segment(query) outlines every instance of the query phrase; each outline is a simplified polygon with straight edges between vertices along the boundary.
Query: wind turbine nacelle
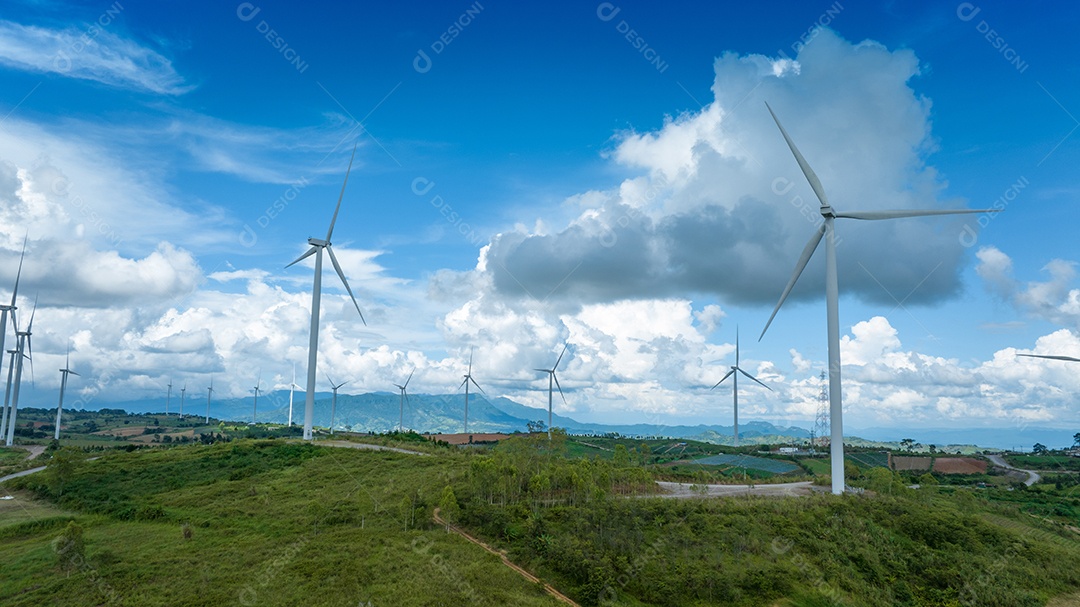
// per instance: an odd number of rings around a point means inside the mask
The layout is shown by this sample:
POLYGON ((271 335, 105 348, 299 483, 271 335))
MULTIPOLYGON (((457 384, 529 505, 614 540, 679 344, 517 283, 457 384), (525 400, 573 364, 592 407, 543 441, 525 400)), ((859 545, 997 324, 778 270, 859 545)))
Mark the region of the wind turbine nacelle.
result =
POLYGON ((310 245, 321 247, 325 247, 330 244, 328 241, 314 238, 309 238, 308 241, 310 245))

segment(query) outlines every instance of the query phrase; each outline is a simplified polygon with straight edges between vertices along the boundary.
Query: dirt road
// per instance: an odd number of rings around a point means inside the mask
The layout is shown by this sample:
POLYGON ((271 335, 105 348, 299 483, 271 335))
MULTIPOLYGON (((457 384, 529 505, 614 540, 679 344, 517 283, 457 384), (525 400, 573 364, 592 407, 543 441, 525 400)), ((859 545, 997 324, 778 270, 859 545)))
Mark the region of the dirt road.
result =
POLYGON ((680 499, 743 495, 784 496, 809 495, 811 491, 812 481, 807 481, 790 483, 770 484, 738 485, 713 484, 707 485, 695 485, 688 483, 656 482, 665 492, 654 497, 660 497, 680 499))
POLYGON ((988 454, 987 457, 994 465, 1008 469, 1027 473, 1028 477, 1024 485, 1031 486, 1038 482, 1041 478, 1039 474, 1035 471, 1016 468, 1009 464, 1002 455, 996 454, 988 454))
POLYGON ((501 559, 504 564, 515 571, 523 577, 534 583, 542 583, 546 592, 558 600, 575 607, 580 607, 580 605, 561 593, 556 589, 509 560, 502 552, 496 550, 487 544, 476 538, 470 535, 463 530, 449 523, 439 516, 440 509, 436 507, 433 512, 433 518, 435 522, 443 526, 501 559))

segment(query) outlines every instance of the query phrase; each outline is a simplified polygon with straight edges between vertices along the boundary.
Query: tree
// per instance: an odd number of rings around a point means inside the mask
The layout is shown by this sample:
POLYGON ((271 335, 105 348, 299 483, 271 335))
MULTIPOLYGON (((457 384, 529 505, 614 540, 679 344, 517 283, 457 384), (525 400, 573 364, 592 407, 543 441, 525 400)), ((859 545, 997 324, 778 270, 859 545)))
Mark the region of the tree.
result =
POLYGON ((84 457, 82 452, 72 448, 61 448, 55 452, 47 465, 46 476, 50 491, 54 493, 57 498, 62 497, 64 486, 70 479, 84 457))
POLYGON ((901 447, 908 451, 911 451, 915 443, 915 440, 911 438, 905 438, 900 441, 901 447))
POLYGON ((624 444, 617 444, 615 447, 613 457, 613 462, 616 466, 623 467, 630 465, 630 459, 629 452, 624 444))
POLYGON ((541 433, 546 432, 546 425, 541 419, 536 421, 529 421, 527 424, 527 429, 529 433, 541 433))
POLYGON ((82 528, 73 521, 70 521, 62 533, 52 541, 53 550, 57 554, 60 566, 66 571, 70 573, 85 564, 85 548, 82 528))
POLYGON ((460 515, 460 508, 453 490, 451 486, 447 485, 443 490, 441 499, 439 504, 440 514, 443 519, 450 523, 456 522, 460 515))
POLYGON ((1079 432, 1073 435, 1074 442, 1073 446, 1076 447, 1080 447, 1080 432, 1079 432))
POLYGON ((1048 448, 1044 445, 1040 443, 1035 443, 1032 448, 1032 452, 1036 454, 1044 454, 1048 452, 1048 448))

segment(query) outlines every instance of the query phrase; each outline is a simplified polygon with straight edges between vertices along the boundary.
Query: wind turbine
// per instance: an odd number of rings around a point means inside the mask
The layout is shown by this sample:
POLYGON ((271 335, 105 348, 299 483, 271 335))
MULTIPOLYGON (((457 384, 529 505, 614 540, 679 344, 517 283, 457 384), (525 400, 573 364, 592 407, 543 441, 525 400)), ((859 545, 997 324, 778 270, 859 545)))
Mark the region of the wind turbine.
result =
POLYGON ((32 347, 30 338, 32 334, 32 325, 36 311, 36 301, 26 331, 20 331, 16 328, 17 345, 15 357, 16 361, 14 382, 10 412, 7 422, 6 446, 12 446, 14 439, 14 431, 21 385, 21 379, 24 359, 31 359, 32 353, 32 347))
POLYGON ((5 397, 3 405, 2 418, 0 422, 0 440, 5 440, 7 432, 7 425, 9 413, 9 405, 11 401, 11 396, 13 384, 14 372, 16 364, 16 357, 19 353, 18 349, 7 350, 10 357, 9 371, 6 384, 5 397))
POLYGON ((312 429, 315 393, 319 322, 323 251, 328 253, 334 268, 350 296, 362 321, 366 325, 365 320, 331 246, 331 237, 341 204, 356 149, 355 145, 339 198, 325 240, 307 238, 311 248, 298 258, 286 266, 287 268, 315 254, 315 267, 312 297, 311 320, 309 338, 308 374, 305 401, 305 416, 303 440, 312 440, 312 429))
POLYGON ((1076 358, 1067 356, 1053 355, 1022 354, 1016 354, 1019 356, 1048 359, 1051 360, 1067 361, 1072 362, 1080 362, 1080 358, 1076 358))
POLYGON ((207 404, 205 424, 209 422, 209 415, 211 399, 212 392, 214 391, 213 384, 213 376, 211 376, 211 380, 210 385, 208 388, 208 393, 207 404))
POLYGON ((252 425, 256 424, 257 416, 257 401, 260 389, 261 383, 261 370, 257 379, 257 384, 254 388, 253 416, 253 420, 252 425))
POLYGON ((768 109, 821 205, 820 212, 824 220, 811 237, 800 257, 789 281, 763 330, 759 341, 763 336, 823 238, 826 242, 826 263, 825 288, 826 292, 829 371, 829 385, 831 432, 831 464, 832 492, 839 495, 845 490, 841 389, 841 367, 839 341, 838 289, 834 219, 879 220, 913 217, 993 212, 997 210, 901 210, 837 212, 831 207, 819 179, 799 151, 771 108, 766 104, 768 109))
POLYGON ((171 380, 167 386, 167 400, 165 410, 165 415, 168 415, 169 406, 171 399, 171 391, 172 385, 171 380))
POLYGON ((484 392, 471 376, 471 368, 473 357, 473 352, 470 350, 470 358, 468 370, 459 389, 463 386, 465 387, 465 408, 464 429, 464 433, 468 435, 468 416, 469 394, 469 383, 471 382, 482 394, 484 392))
MULTIPOLYGON (((15 318, 17 292, 23 261, 25 256, 26 238, 24 235, 24 241, 15 283, 12 294, 11 303, 7 305, 0 305, 0 354, 4 351, 5 340, 6 336, 6 327, 9 313, 10 312, 14 330, 17 334, 17 324, 15 318)), ((10 371, 3 410, 0 414, 0 437, 6 436, 6 427, 9 414, 8 408, 11 385, 11 379, 12 375, 10 371)), ((14 367, 14 358, 12 358, 12 370, 14 367)))
POLYGON ((403 431, 403 416, 404 404, 408 398, 407 393, 407 387, 415 371, 415 368, 410 374, 404 384, 393 384, 400 390, 399 409, 399 433, 403 431))
POLYGON ((769 387, 742 369, 739 365, 740 359, 738 330, 737 328, 736 341, 736 361, 734 366, 731 366, 728 373, 709 390, 714 390, 729 377, 733 377, 733 399, 734 421, 734 429, 733 434, 735 447, 739 447, 738 414, 738 373, 741 373, 753 381, 772 391, 769 387))
POLYGON ((566 400, 557 378, 556 371, 559 364, 568 347, 567 343, 551 369, 535 368, 535 371, 548 373, 549 377, 549 417, 547 431, 549 441, 551 438, 552 412, 553 396, 553 384, 558 387, 561 396, 566 404, 566 400))
POLYGON ((301 389, 301 387, 295 383, 295 363, 293 366, 293 377, 290 386, 289 412, 288 421, 288 427, 292 427, 293 413, 293 405, 294 389, 301 389))
POLYGON ((337 392, 339 388, 346 384, 348 382, 343 382, 340 384, 335 385, 327 373, 326 376, 331 386, 333 394, 332 399, 332 408, 330 424, 330 433, 332 436, 334 429, 334 424, 336 409, 337 392))
POLYGON ((78 376, 81 375, 70 369, 69 358, 69 354, 65 359, 65 367, 59 370, 62 374, 62 378, 55 427, 54 440, 59 440, 60 433, 61 417, 64 393, 69 373, 78 376))
POLYGON ((184 386, 181 390, 181 397, 179 413, 179 418, 182 419, 183 417, 183 412, 184 398, 186 391, 186 380, 184 386))

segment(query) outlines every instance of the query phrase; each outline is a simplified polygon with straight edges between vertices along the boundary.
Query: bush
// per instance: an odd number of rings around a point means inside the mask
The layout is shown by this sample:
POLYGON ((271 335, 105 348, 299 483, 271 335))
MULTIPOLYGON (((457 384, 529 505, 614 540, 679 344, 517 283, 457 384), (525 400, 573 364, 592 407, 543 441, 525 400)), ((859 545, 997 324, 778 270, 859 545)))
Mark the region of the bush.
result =
POLYGON ((52 547, 58 558, 58 563, 61 568, 69 573, 78 569, 85 563, 85 548, 82 529, 75 521, 70 521, 62 533, 53 540, 52 547))

